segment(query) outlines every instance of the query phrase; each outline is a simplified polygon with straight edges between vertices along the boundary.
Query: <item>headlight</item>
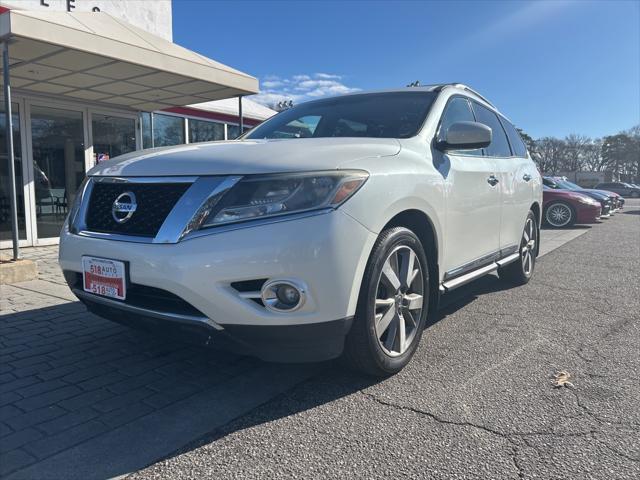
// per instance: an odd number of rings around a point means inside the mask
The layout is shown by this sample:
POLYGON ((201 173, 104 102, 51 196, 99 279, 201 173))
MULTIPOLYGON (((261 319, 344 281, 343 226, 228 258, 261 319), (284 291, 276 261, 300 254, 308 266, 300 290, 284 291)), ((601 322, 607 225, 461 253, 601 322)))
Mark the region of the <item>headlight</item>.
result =
POLYGON ((600 203, 593 199, 589 197, 580 197, 576 200, 581 203, 583 204, 596 206, 600 206, 600 203))
POLYGON ((327 208, 335 208, 352 196, 364 183, 368 177, 367 172, 350 170, 352 171, 318 172, 299 174, 283 174, 245 177, 220 198, 213 198, 202 206, 187 227, 184 234, 199 229, 255 219, 272 217, 298 213, 327 208))

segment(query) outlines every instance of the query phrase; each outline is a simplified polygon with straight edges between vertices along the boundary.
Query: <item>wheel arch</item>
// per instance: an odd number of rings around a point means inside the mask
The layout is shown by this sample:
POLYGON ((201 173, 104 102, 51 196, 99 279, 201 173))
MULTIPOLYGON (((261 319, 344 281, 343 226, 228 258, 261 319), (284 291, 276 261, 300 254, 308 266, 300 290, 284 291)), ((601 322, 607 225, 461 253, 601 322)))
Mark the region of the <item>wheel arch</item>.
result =
POLYGON ((532 211, 536 217, 537 224, 539 229, 542 221, 542 212, 540 206, 538 202, 534 202, 530 207, 530 211, 532 211))
POLYGON ((395 227, 404 227, 414 232, 420 240, 425 250, 429 264, 430 289, 429 296, 429 310, 433 311, 437 306, 439 298, 439 265, 438 260, 439 256, 437 231, 430 217, 423 211, 416 209, 408 209, 398 213, 385 224, 382 230, 395 227))
POLYGON ((536 258, 539 254, 540 250, 540 232, 542 224, 543 219, 542 218, 542 208, 538 202, 534 202, 530 207, 530 212, 531 210, 536 218, 537 226, 537 239, 538 239, 535 252, 536 258))

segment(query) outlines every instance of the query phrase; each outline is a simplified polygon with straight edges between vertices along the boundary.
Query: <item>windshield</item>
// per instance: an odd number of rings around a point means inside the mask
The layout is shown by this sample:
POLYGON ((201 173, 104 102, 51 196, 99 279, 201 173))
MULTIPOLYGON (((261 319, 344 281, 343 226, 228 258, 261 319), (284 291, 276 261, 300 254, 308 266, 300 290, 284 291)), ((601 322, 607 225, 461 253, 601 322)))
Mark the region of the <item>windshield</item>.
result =
POLYGON ((556 182, 559 186, 565 189, 576 190, 580 190, 583 188, 571 182, 564 180, 560 180, 556 182))
POLYGON ((558 189, 560 188, 556 181, 551 179, 552 178, 544 177, 543 178, 543 185, 553 189, 558 189))
POLYGON ((423 123, 436 95, 432 92, 418 91, 414 92, 398 92, 352 95, 304 103, 284 111, 268 120, 248 133, 244 138, 251 139, 313 138, 332 137, 408 138, 416 135, 423 123))

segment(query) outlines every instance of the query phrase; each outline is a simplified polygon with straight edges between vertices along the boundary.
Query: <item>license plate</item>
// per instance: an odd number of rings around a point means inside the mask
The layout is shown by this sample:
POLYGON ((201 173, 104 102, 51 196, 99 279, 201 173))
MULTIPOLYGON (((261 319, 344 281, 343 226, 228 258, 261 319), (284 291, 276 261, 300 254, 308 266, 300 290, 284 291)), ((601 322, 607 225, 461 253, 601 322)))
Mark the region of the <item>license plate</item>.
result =
POLYGON ((125 263, 121 261, 92 257, 82 256, 83 274, 83 287, 86 292, 117 299, 124 300, 126 296, 125 267, 125 263))

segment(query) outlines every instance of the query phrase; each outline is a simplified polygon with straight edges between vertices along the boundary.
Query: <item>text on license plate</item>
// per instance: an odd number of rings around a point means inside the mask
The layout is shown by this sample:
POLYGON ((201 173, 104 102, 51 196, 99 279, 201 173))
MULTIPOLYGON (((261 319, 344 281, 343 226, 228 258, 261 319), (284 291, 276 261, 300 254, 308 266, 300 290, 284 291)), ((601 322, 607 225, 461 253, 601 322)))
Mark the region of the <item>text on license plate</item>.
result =
POLYGON ((83 274, 83 286, 85 291, 104 296, 124 300, 126 296, 125 269, 124 262, 108 259, 82 256, 83 274))

